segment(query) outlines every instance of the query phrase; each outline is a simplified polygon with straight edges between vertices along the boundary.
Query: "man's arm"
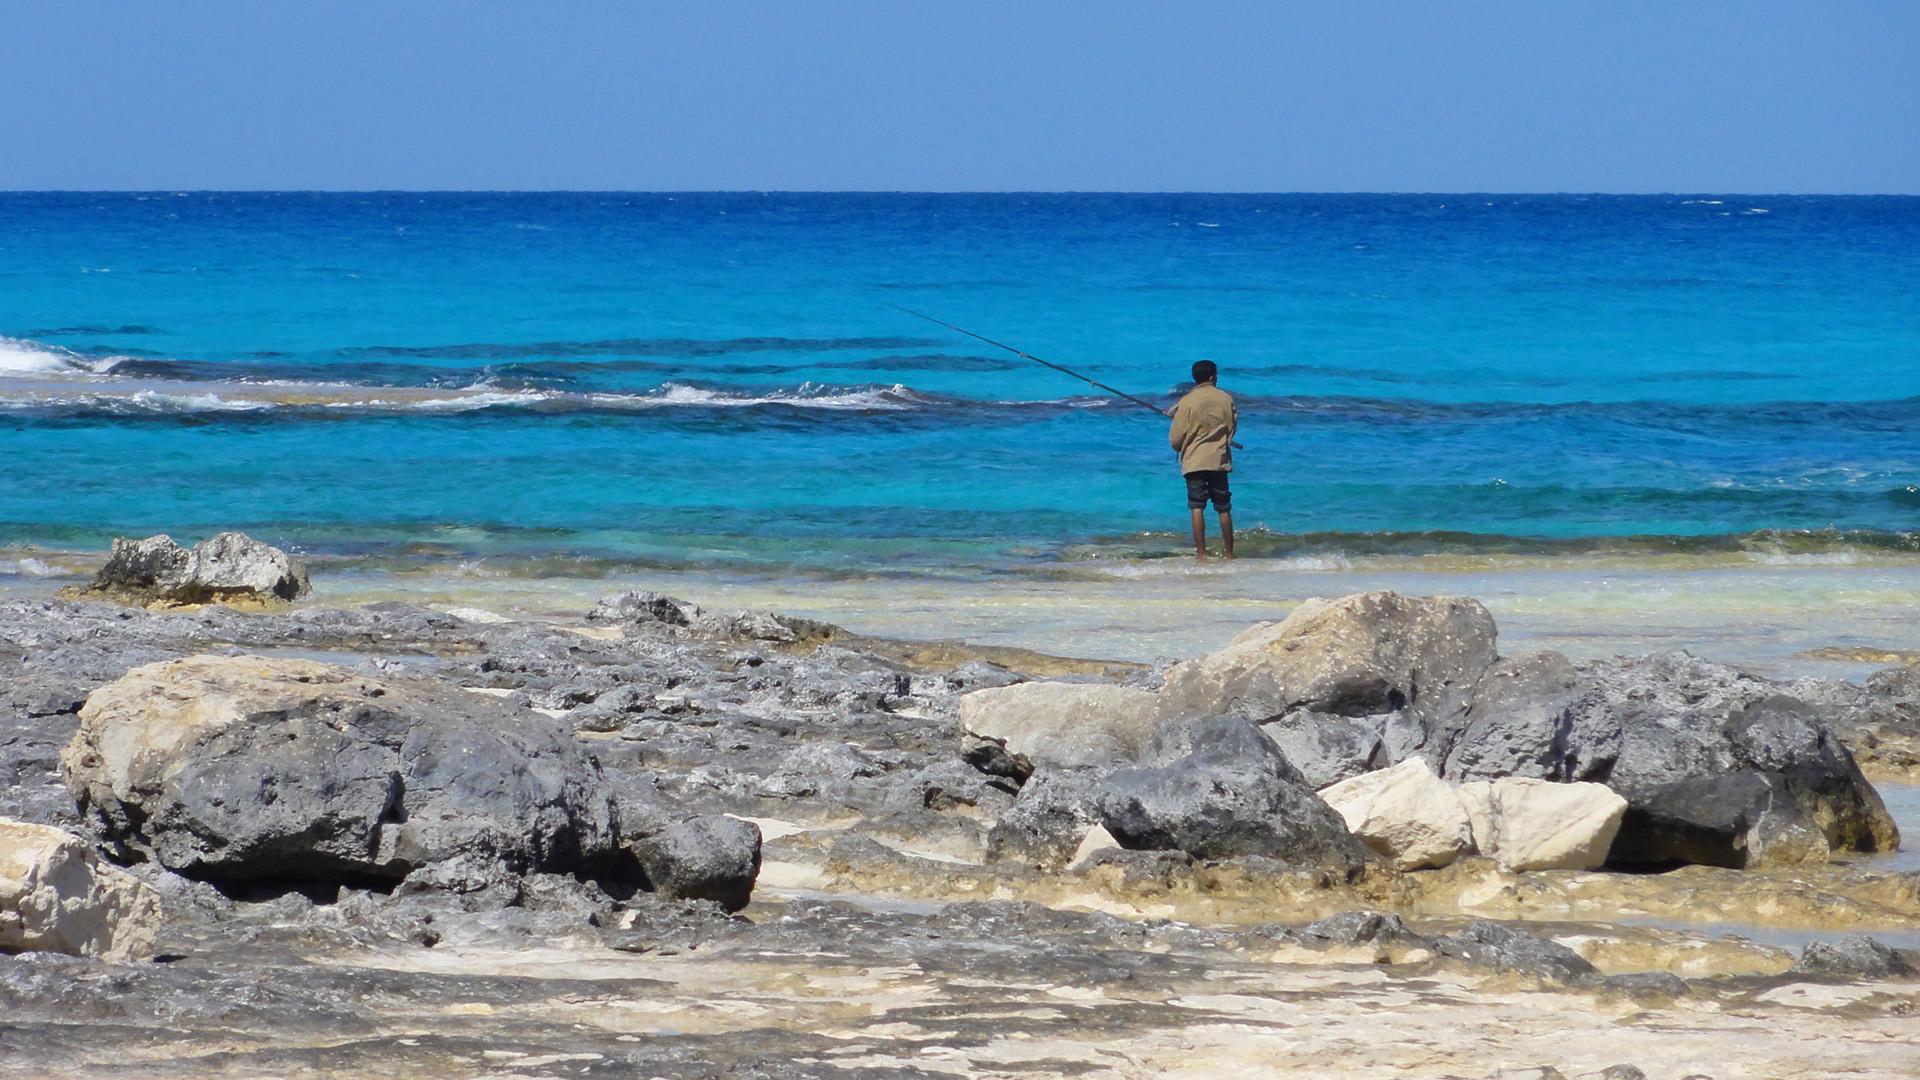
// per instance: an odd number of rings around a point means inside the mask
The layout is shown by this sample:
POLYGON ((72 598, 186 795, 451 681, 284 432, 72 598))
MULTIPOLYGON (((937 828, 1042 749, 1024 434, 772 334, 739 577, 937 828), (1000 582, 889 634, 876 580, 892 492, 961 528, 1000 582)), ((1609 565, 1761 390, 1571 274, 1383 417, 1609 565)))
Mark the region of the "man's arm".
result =
POLYGON ((1171 412, 1172 419, 1169 431, 1169 442, 1173 450, 1177 452, 1181 451, 1191 434, 1191 426, 1190 419, 1177 404, 1171 412))

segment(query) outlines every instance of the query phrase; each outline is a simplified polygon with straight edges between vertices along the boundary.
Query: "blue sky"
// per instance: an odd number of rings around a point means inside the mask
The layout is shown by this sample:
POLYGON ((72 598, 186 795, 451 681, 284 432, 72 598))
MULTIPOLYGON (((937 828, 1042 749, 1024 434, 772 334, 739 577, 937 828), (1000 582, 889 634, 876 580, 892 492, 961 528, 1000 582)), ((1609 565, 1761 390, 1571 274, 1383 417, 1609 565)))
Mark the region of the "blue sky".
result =
POLYGON ((0 0, 0 188, 598 189, 1920 192, 1920 3, 1358 2, 786 2, 280 2, 82 3, 0 0))

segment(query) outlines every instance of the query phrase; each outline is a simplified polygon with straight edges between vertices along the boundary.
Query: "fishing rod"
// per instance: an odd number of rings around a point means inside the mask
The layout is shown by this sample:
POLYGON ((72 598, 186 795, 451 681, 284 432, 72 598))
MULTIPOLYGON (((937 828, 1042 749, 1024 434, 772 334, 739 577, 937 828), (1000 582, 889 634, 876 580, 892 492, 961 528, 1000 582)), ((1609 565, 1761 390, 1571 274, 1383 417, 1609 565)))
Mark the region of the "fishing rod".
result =
MULTIPOLYGON (((917 311, 893 304, 885 304, 893 309, 978 340, 1082 381, 1150 410, 1163 417, 1171 415, 1171 411, 1162 409, 1140 398, 1060 365, 1027 353, 1022 350, 917 311)), ((1234 449, 1245 449, 1241 443, 1235 441, 1230 444, 1234 449)))
POLYGON ((923 313, 892 304, 886 304, 891 308, 973 338, 1082 381, 1150 410, 1163 417, 1169 415, 1168 411, 1140 398, 1062 366, 950 323, 932 317, 923 313))

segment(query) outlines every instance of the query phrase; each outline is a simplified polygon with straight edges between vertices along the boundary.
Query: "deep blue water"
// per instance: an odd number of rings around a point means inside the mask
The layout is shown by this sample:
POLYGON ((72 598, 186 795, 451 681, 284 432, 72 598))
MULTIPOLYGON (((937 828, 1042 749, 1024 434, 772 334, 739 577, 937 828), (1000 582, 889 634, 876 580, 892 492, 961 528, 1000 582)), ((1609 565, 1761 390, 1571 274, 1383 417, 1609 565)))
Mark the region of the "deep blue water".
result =
POLYGON ((1920 547, 1920 198, 1756 196, 1313 196, 618 194, 0 194, 0 545, 101 546, 111 534, 168 530, 192 538, 229 525, 316 551, 527 555, 832 567, 1042 566, 1063 553, 1173 554, 1186 511, 1161 419, 1058 374, 900 314, 890 304, 921 309, 1168 404, 1195 357, 1217 359, 1244 422, 1234 481, 1238 523, 1265 528, 1249 552, 1920 547))

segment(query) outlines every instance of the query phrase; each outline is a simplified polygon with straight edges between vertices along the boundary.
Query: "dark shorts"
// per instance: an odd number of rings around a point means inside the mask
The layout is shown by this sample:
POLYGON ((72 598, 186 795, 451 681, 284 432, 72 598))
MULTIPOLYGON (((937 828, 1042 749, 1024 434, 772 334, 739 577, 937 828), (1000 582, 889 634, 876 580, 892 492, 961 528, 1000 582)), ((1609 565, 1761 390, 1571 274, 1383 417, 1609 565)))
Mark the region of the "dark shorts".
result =
POLYGON ((1204 509, 1210 499, 1216 511, 1225 512, 1230 510, 1231 495, 1226 471, 1200 471, 1185 474, 1189 509, 1204 509))

